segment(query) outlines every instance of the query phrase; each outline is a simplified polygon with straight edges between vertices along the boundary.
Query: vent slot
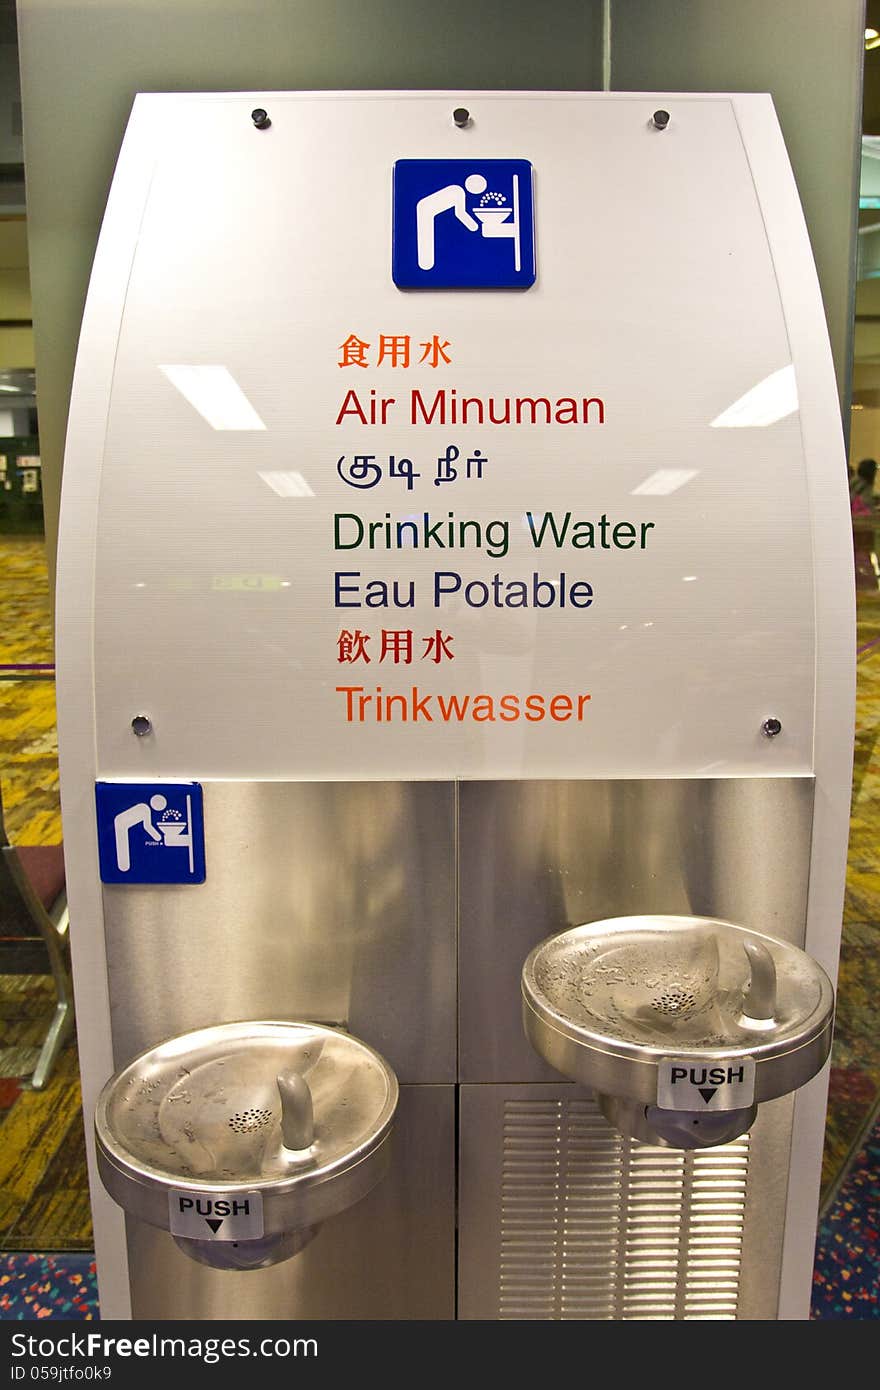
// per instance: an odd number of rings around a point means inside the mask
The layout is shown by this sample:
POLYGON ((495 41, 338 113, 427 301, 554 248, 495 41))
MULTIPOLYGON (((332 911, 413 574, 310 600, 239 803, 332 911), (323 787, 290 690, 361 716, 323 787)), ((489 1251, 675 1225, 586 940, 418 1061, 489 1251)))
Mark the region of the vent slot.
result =
POLYGON ((608 1125, 592 1099, 506 1100, 503 1114, 498 1316, 503 1319, 732 1319, 737 1316, 742 1260, 742 1243, 749 1150, 749 1136, 715 1149, 687 1152, 633 1143, 608 1125))

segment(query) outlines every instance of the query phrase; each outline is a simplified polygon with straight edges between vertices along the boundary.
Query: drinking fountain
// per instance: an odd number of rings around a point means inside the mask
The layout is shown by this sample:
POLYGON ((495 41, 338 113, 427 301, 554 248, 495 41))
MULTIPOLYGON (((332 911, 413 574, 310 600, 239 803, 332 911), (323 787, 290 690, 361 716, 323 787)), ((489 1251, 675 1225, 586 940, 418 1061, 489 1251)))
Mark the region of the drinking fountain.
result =
POLYGON ((711 1147, 731 1141, 752 1127, 759 1104, 800 1088, 820 1070, 830 1051, 834 997, 830 981, 818 962, 789 943, 722 920, 700 917, 632 916, 587 923, 546 938, 530 952, 521 970, 525 1034, 538 1054, 560 1073, 593 1089, 605 1118, 623 1133, 643 1142, 683 1149, 711 1147))
POLYGON ((831 1027, 832 987, 801 946, 832 972, 839 947, 849 809, 855 638, 850 510, 832 356, 801 204, 771 97, 760 92, 141 92, 134 103, 96 253, 72 388, 60 523, 57 650, 62 802, 85 1111, 97 1115, 97 1158, 89 1154, 102 1315, 113 1321, 804 1318, 808 1312, 823 1133, 824 1074, 831 1027), (638 226, 651 255, 635 255, 621 228, 638 226))
POLYGON ((257 1269, 291 1258, 312 1241, 322 1223, 365 1197, 386 1174, 399 1087, 393 1070, 375 1050, 342 1030, 312 1023, 256 1021, 210 1027, 168 1039, 137 1057, 107 1083, 98 1100, 95 1124, 99 1173, 108 1192, 129 1213, 172 1234, 179 1248, 198 1262, 224 1269, 257 1269))

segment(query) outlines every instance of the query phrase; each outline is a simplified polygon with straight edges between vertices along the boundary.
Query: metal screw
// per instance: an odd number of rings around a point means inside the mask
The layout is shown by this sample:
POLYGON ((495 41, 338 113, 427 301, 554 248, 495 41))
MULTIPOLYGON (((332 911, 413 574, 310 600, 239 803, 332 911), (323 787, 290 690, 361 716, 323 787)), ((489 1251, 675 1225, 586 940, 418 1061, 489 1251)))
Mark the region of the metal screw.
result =
POLYGON ((138 737, 143 737, 151 733, 153 728, 151 720, 147 715, 137 715, 132 719, 131 724, 132 732, 138 737))
POLYGON ((782 722, 777 718, 766 718, 761 726, 763 734, 769 738, 776 737, 782 730, 782 722))
POLYGON ((452 114, 454 123, 457 128, 464 128, 469 124, 471 119, 469 109, 460 107, 455 109, 452 114))
POLYGON ((670 113, 662 108, 653 113, 652 121, 655 128, 662 131, 668 126, 670 119, 670 113))
POLYGON ((268 112, 262 108, 256 108, 251 113, 251 118, 256 128, 260 130, 268 128, 271 124, 268 112))

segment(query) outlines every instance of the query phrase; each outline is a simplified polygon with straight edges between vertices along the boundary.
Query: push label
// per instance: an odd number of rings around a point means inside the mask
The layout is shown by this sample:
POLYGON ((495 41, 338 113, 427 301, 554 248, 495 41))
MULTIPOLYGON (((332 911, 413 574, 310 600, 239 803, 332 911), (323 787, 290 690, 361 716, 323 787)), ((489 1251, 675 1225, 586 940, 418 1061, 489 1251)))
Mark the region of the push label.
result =
POLYGON ((211 1193, 186 1190, 171 1190, 169 1197, 170 1230, 173 1235, 191 1239, 237 1241, 260 1239, 264 1233, 262 1195, 258 1192, 248 1192, 235 1197, 221 1197, 211 1193))
POLYGON ((695 1112, 735 1110, 749 1108, 754 1102, 756 1064, 753 1057, 737 1057, 721 1061, 674 1058, 665 1058, 659 1063, 658 1074, 657 1104, 660 1109, 695 1112))

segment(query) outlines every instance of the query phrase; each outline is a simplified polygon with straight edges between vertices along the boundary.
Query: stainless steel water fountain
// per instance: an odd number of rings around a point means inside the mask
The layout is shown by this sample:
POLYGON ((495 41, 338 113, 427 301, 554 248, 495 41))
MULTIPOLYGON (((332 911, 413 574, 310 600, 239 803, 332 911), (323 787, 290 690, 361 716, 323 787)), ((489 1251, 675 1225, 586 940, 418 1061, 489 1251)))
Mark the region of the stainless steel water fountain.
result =
POLYGON ((92 275, 72 397, 59 548, 58 694, 64 827, 86 1112, 98 1111, 91 1187, 103 1316, 151 1319, 758 1318, 805 1316, 809 1295, 832 1005, 850 798, 852 550, 840 417, 818 286, 791 169, 769 97, 749 94, 467 93, 391 92, 138 95, 123 146, 92 275), (419 257, 420 229, 434 227, 431 256, 419 257))
POLYGON ((125 1209, 151 1225, 170 1230, 180 1248, 197 1261, 219 1268, 256 1270, 292 1257, 312 1240, 321 1224, 367 1195, 387 1172, 398 1087, 392 1069, 374 1050, 344 1032, 310 1023, 248 1022, 208 1028, 174 1038, 140 1055, 105 1086, 95 1114, 99 1171, 108 1190, 125 1209))
POLYGON ((603 1115, 623 1133, 647 1142, 688 1149, 727 1143, 750 1129, 759 1104, 799 1089, 821 1069, 830 1050, 834 991, 823 969, 799 948, 728 922, 707 918, 637 916, 596 922, 572 928, 541 942, 527 957, 521 973, 525 1032, 538 1054, 564 1075, 595 1089, 603 1115), (687 1108, 676 1096, 676 1086, 692 1102, 687 1108))

